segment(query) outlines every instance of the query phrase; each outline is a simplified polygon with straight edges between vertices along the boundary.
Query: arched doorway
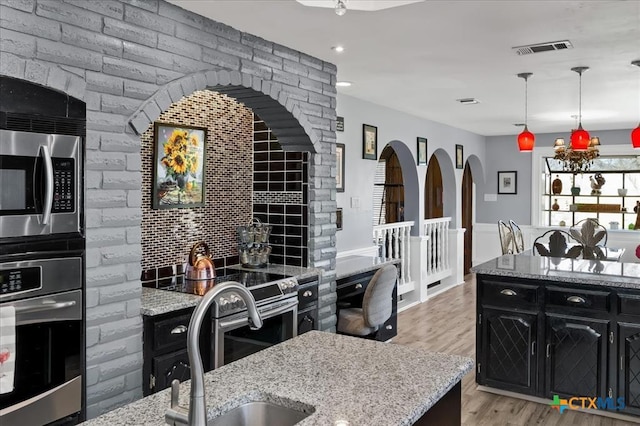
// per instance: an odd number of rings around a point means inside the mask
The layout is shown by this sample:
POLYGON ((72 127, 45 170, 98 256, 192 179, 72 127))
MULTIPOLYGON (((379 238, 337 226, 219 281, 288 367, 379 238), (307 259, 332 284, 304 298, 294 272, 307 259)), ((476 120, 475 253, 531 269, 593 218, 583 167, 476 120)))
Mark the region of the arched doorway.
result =
POLYGON ((439 218, 444 216, 443 189, 443 182, 441 168, 438 160, 435 155, 431 157, 428 165, 425 188, 425 213, 424 218, 426 219, 439 218))
POLYGON ((462 184, 462 198, 461 202, 462 208, 462 222, 461 226, 466 230, 464 234, 464 275, 468 274, 472 265, 472 249, 473 245, 472 241, 473 225, 473 178, 471 168, 469 162, 467 162, 464 170, 462 184))
POLYGON ((398 156, 393 148, 388 144, 381 154, 376 170, 374 181, 374 226, 384 224, 401 222, 405 220, 405 208, 404 201, 405 195, 402 168, 398 156))

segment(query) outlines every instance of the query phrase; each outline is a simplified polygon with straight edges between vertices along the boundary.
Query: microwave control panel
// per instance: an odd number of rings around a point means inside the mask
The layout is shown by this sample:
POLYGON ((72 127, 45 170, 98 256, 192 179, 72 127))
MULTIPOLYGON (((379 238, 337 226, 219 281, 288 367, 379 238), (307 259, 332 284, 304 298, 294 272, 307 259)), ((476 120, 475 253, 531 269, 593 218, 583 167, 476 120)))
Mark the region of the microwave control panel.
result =
POLYGON ((58 213, 73 212, 75 209, 75 184, 76 178, 74 169, 75 165, 74 159, 53 158, 54 180, 54 195, 52 213, 58 213))
POLYGON ((41 278, 40 267, 26 267, 24 268, 17 268, 0 270, 0 296, 9 294, 38 289, 41 288, 41 278))

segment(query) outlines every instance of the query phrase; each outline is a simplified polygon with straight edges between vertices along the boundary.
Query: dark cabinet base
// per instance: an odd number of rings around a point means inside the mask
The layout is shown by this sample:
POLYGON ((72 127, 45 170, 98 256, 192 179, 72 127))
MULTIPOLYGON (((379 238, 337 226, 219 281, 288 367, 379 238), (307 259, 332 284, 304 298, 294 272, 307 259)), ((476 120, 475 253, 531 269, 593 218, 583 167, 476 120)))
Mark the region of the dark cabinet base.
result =
POLYGON ((434 425, 443 426, 461 426, 461 383, 459 382, 419 419, 414 424, 414 426, 430 426, 434 425))

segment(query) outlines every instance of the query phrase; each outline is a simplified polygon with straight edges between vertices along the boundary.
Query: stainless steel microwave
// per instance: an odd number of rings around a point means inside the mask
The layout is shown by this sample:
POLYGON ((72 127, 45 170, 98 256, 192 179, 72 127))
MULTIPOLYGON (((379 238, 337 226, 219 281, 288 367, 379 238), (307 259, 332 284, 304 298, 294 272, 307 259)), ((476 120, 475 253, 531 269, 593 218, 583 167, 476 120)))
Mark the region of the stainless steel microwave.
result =
POLYGON ((78 136, 47 134, 18 131, 0 130, 0 238, 39 236, 82 232, 81 212, 82 200, 82 138, 78 136))

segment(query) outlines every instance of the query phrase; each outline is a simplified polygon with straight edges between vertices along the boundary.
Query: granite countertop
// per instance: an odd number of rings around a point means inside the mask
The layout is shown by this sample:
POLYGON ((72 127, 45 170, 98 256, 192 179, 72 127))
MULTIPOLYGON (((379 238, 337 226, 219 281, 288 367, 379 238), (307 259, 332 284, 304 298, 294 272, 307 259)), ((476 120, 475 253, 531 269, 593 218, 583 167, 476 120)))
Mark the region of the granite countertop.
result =
POLYGON ((378 269, 388 264, 396 264, 400 263, 400 259, 394 259, 369 256, 345 256, 336 260, 336 279, 340 279, 366 272, 378 269))
MULTIPOLYGON (((299 409, 314 409, 313 413, 298 425, 333 425, 338 420, 347 420, 350 426, 375 425, 412 425, 470 371, 474 364, 472 359, 453 355, 429 352, 416 348, 317 331, 312 331, 229 364, 205 374, 206 395, 209 419, 249 401, 271 401, 299 409)), ((110 426, 116 424, 163 425, 165 412, 169 406, 170 389, 165 390, 86 422, 87 426, 110 426)), ((180 385, 180 401, 182 406, 188 406, 190 381, 180 385)))
POLYGON ((640 263, 624 263, 609 261, 589 260, 523 255, 504 255, 474 267, 470 269, 477 274, 482 274, 522 278, 536 279, 545 281, 584 284, 612 287, 640 289, 640 263))

